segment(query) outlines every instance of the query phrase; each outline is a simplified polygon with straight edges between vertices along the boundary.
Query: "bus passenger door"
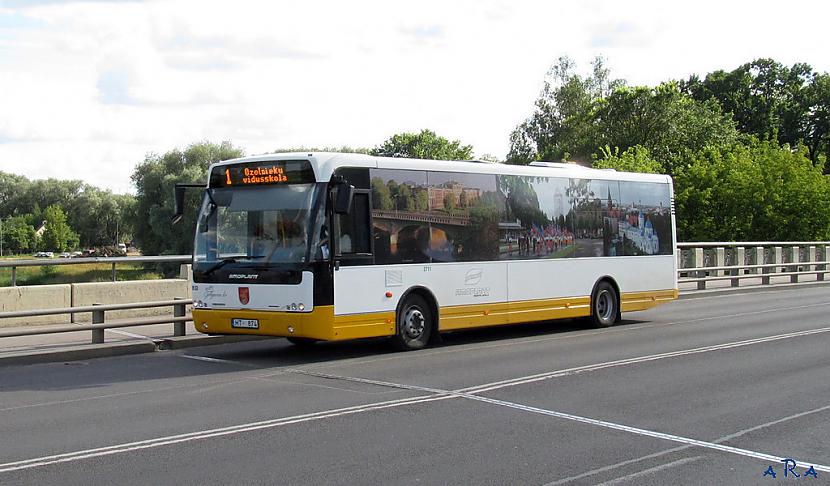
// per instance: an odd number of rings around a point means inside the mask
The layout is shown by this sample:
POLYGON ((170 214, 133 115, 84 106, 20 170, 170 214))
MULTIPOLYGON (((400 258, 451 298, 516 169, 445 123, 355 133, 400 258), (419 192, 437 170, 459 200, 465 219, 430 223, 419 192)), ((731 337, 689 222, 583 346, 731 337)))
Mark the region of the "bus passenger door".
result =
POLYGON ((373 263, 373 257, 371 231, 371 217, 369 195, 369 190, 355 190, 353 203, 351 212, 347 214, 334 214, 334 235, 333 242, 336 267, 340 265, 350 266, 359 265, 368 265, 373 263))

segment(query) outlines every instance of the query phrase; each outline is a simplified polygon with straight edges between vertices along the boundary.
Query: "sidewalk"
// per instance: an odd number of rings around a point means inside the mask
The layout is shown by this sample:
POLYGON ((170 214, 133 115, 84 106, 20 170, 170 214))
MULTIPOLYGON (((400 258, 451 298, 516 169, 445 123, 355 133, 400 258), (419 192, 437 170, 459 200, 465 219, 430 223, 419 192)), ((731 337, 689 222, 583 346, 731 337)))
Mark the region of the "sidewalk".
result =
MULTIPOLYGON (((185 336, 173 337, 173 324, 158 324, 105 330, 105 342, 101 344, 92 344, 92 332, 88 330, 27 336, 0 338, 0 365, 30 364, 34 363, 78 360, 127 354, 134 354, 181 348, 222 344, 270 338, 253 336, 210 336, 196 332, 192 322, 187 323, 185 336)), ((3 328, 3 331, 25 330, 48 330, 52 325, 3 328)), ((81 323, 77 326, 89 325, 81 323)))

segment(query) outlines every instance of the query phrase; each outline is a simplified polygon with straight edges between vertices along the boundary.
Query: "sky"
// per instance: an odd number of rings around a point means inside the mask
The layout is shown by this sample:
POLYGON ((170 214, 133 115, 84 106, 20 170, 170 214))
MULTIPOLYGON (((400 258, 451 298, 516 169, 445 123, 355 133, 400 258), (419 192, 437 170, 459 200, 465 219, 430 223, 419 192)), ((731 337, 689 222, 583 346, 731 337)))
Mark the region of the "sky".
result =
POLYGON ((818 1, 699 1, 695 2, 466 0, 372 1, 116 1, 0 0, 0 171, 40 178, 78 179, 115 192, 135 192, 129 177, 148 154, 159 154, 200 141, 229 141, 251 155, 288 147, 333 146, 374 147, 396 133, 429 130, 473 146, 476 155, 506 156, 510 131, 531 114, 548 70, 561 55, 576 60, 579 72, 587 73, 595 56, 604 56, 613 76, 634 85, 650 85, 722 69, 729 70, 759 57, 771 57, 787 65, 804 61, 819 71, 830 71, 830 52, 821 19, 830 18, 830 3, 818 1))

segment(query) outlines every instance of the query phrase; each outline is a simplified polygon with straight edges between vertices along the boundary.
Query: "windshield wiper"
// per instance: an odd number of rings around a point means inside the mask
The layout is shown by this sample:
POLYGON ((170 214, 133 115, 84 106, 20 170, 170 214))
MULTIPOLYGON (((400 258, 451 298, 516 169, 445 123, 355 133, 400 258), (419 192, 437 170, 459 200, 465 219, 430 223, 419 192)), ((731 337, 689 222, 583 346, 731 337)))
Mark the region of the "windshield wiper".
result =
POLYGON ((264 255, 254 255, 252 256, 243 256, 245 257, 236 256, 220 258, 220 260, 204 272, 203 273, 204 276, 208 276, 220 268, 224 266, 229 263, 235 263, 239 261, 239 259, 257 259, 264 258, 264 255))

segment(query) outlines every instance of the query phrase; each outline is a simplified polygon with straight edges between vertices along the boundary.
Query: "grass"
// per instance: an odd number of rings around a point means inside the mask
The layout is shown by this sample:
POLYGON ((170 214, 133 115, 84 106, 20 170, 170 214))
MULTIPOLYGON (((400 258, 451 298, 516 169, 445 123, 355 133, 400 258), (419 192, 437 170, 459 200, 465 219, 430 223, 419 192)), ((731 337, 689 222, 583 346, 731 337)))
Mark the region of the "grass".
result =
MULTIPOLYGON (((112 277, 111 272, 112 268, 111 264, 93 264, 59 265, 50 265, 38 267, 17 267, 16 284, 17 286, 96 282, 104 282, 111 281, 112 277)), ((163 278, 162 274, 154 268, 154 265, 134 264, 117 264, 116 269, 116 277, 118 281, 145 280, 151 280, 163 278)), ((0 287, 11 286, 11 268, 0 268, 0 287)), ((4 256, 1 260, 6 261, 17 259, 31 259, 31 256, 13 257, 4 256)))

